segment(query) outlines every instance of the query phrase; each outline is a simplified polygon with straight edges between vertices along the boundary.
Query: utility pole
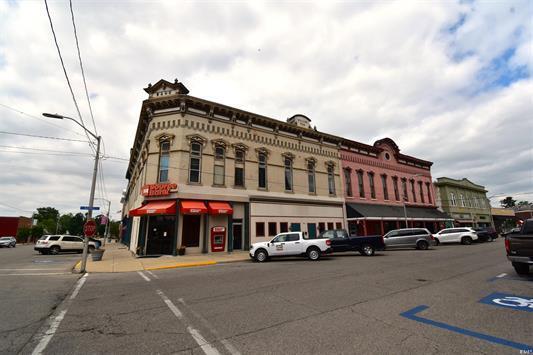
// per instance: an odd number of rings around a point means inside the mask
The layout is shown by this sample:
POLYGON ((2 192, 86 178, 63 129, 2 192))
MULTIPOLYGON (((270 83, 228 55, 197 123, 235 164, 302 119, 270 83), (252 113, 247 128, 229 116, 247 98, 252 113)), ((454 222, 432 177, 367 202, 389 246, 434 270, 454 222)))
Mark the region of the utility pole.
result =
MULTIPOLYGON (((92 219, 93 208, 94 204, 94 198, 96 181, 98 169, 98 164, 100 151, 101 137, 93 133, 89 130, 82 124, 73 118, 57 114, 43 113, 43 116, 58 119, 67 119, 73 121, 85 130, 89 134, 97 140, 97 147, 95 157, 92 180, 89 202, 89 208, 88 212, 87 219, 88 220, 92 219)), ((84 235, 84 242, 81 267, 79 273, 85 273, 88 254, 88 245, 89 239, 87 235, 84 235)))

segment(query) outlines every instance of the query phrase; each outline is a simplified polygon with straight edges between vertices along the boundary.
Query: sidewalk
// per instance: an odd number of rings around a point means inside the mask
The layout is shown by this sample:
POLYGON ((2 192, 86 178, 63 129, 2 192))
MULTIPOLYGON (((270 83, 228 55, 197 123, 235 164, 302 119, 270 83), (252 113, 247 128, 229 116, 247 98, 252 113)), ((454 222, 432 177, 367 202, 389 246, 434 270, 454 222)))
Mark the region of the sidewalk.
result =
MULTIPOLYGON (((167 256, 140 258, 134 257, 124 244, 116 243, 109 243, 104 246, 105 251, 101 261, 93 262, 90 254, 87 261, 86 271, 90 273, 105 273, 124 272, 167 269, 198 266, 214 265, 215 264, 250 260, 248 252, 244 251, 237 251, 230 254, 225 252, 213 254, 198 254, 179 256, 167 256)), ((75 265, 74 269, 78 271, 80 270, 81 261, 75 265)))

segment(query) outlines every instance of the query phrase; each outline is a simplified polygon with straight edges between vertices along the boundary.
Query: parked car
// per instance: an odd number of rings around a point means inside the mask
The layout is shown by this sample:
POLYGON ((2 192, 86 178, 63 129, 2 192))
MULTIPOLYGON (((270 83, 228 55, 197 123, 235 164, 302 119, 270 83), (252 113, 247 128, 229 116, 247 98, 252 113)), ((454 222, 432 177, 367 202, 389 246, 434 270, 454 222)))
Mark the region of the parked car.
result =
POLYGON ((7 248, 14 247, 12 248, 16 247, 16 240, 14 237, 10 236, 3 236, 5 237, 0 237, 0 247, 9 247, 7 248))
MULTIPOLYGON (((83 238, 77 236, 65 235, 43 235, 36 243, 34 249, 42 254, 58 254, 63 251, 68 252, 83 252, 83 238)), ((88 248, 90 252, 98 248, 98 244, 93 241, 89 240, 88 248)))
POLYGON ((383 237, 385 244, 386 249, 405 248, 415 248, 421 250, 427 250, 431 246, 435 245, 435 239, 429 230, 422 228, 406 228, 402 229, 392 230, 385 234, 383 237))
POLYGON ((478 240, 478 236, 475 230, 469 227, 461 227, 457 228, 449 228, 443 229, 434 235, 436 245, 443 243, 449 243, 460 242, 461 244, 468 245, 472 244, 472 242, 478 240))
POLYGON ((331 241, 331 248, 333 252, 340 252, 355 251, 367 256, 373 256, 376 250, 384 250, 385 246, 382 236, 350 236, 346 230, 342 229, 337 229, 333 230, 327 230, 320 233, 318 237, 319 239, 326 238, 331 241))
POLYGON ((249 253, 251 258, 259 262, 267 261, 271 257, 294 256, 306 256, 311 260, 317 260, 324 254, 331 252, 331 241, 328 239, 310 239, 304 238, 303 232, 289 232, 287 233, 281 233, 277 235, 270 241, 264 242, 253 243, 250 248, 249 253))
POLYGON ((480 241, 486 241, 491 242, 495 239, 497 239, 499 235, 495 229, 491 227, 487 227, 485 228, 473 228, 476 232, 480 241))
POLYGON ((529 219, 524 222, 519 234, 508 234, 505 239, 505 246, 508 260, 511 261, 512 265, 517 273, 521 275, 528 274, 530 269, 530 266, 533 265, 533 219, 529 219))

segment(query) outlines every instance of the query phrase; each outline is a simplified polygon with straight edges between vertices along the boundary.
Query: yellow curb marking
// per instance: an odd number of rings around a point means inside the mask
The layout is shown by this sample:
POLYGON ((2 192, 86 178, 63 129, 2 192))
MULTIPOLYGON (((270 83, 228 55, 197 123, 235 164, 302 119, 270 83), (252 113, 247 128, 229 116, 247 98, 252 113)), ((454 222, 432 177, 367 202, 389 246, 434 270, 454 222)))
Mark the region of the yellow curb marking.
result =
POLYGON ((200 262, 186 263, 181 263, 163 266, 145 268, 143 269, 147 270, 156 270, 167 269, 180 268, 187 267, 204 266, 217 264, 217 262, 215 261, 208 261, 204 262, 200 262))
POLYGON ((79 261, 75 264, 74 269, 77 269, 80 265, 81 264, 81 260, 79 261))

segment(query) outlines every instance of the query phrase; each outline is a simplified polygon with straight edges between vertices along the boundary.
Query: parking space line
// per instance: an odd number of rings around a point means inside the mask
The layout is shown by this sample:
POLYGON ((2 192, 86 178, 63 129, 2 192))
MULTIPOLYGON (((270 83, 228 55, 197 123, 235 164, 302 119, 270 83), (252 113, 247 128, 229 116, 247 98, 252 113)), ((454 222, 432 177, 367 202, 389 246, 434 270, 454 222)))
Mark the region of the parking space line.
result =
POLYGON ((400 314, 400 315, 406 318, 425 324, 450 331, 490 342, 524 351, 533 351, 533 346, 531 345, 519 343, 505 339, 485 334, 454 326, 441 322, 435 321, 415 315, 429 308, 427 305, 421 305, 400 314))
POLYGON ((501 278, 506 276, 507 274, 506 273, 502 273, 502 274, 496 276, 496 278, 501 278))
POLYGON ((81 288, 85 282, 88 275, 87 273, 77 281, 76 285, 70 297, 59 306, 54 313, 48 320, 49 325, 47 329, 41 335, 36 337, 40 340, 31 355, 40 355, 44 351, 56 332, 65 316, 68 310, 68 308, 73 299, 77 296, 81 288))
POLYGON ((58 272, 54 273, 12 273, 4 274, 0 273, 0 276, 37 276, 56 275, 72 275, 72 273, 70 272, 58 272))
POLYGON ((146 281, 149 282, 151 281, 150 278, 147 277, 143 272, 139 271, 136 272, 146 281))
POLYGON ((153 278, 158 279, 160 278, 155 274, 152 272, 148 270, 146 272, 150 274, 153 278))
MULTIPOLYGON (((213 346, 201 335, 199 331, 189 325, 185 324, 188 332, 206 355, 220 355, 219 351, 213 346)), ((162 299, 176 317, 180 320, 185 323, 185 320, 183 314, 178 308, 159 288, 156 292, 162 299)))

